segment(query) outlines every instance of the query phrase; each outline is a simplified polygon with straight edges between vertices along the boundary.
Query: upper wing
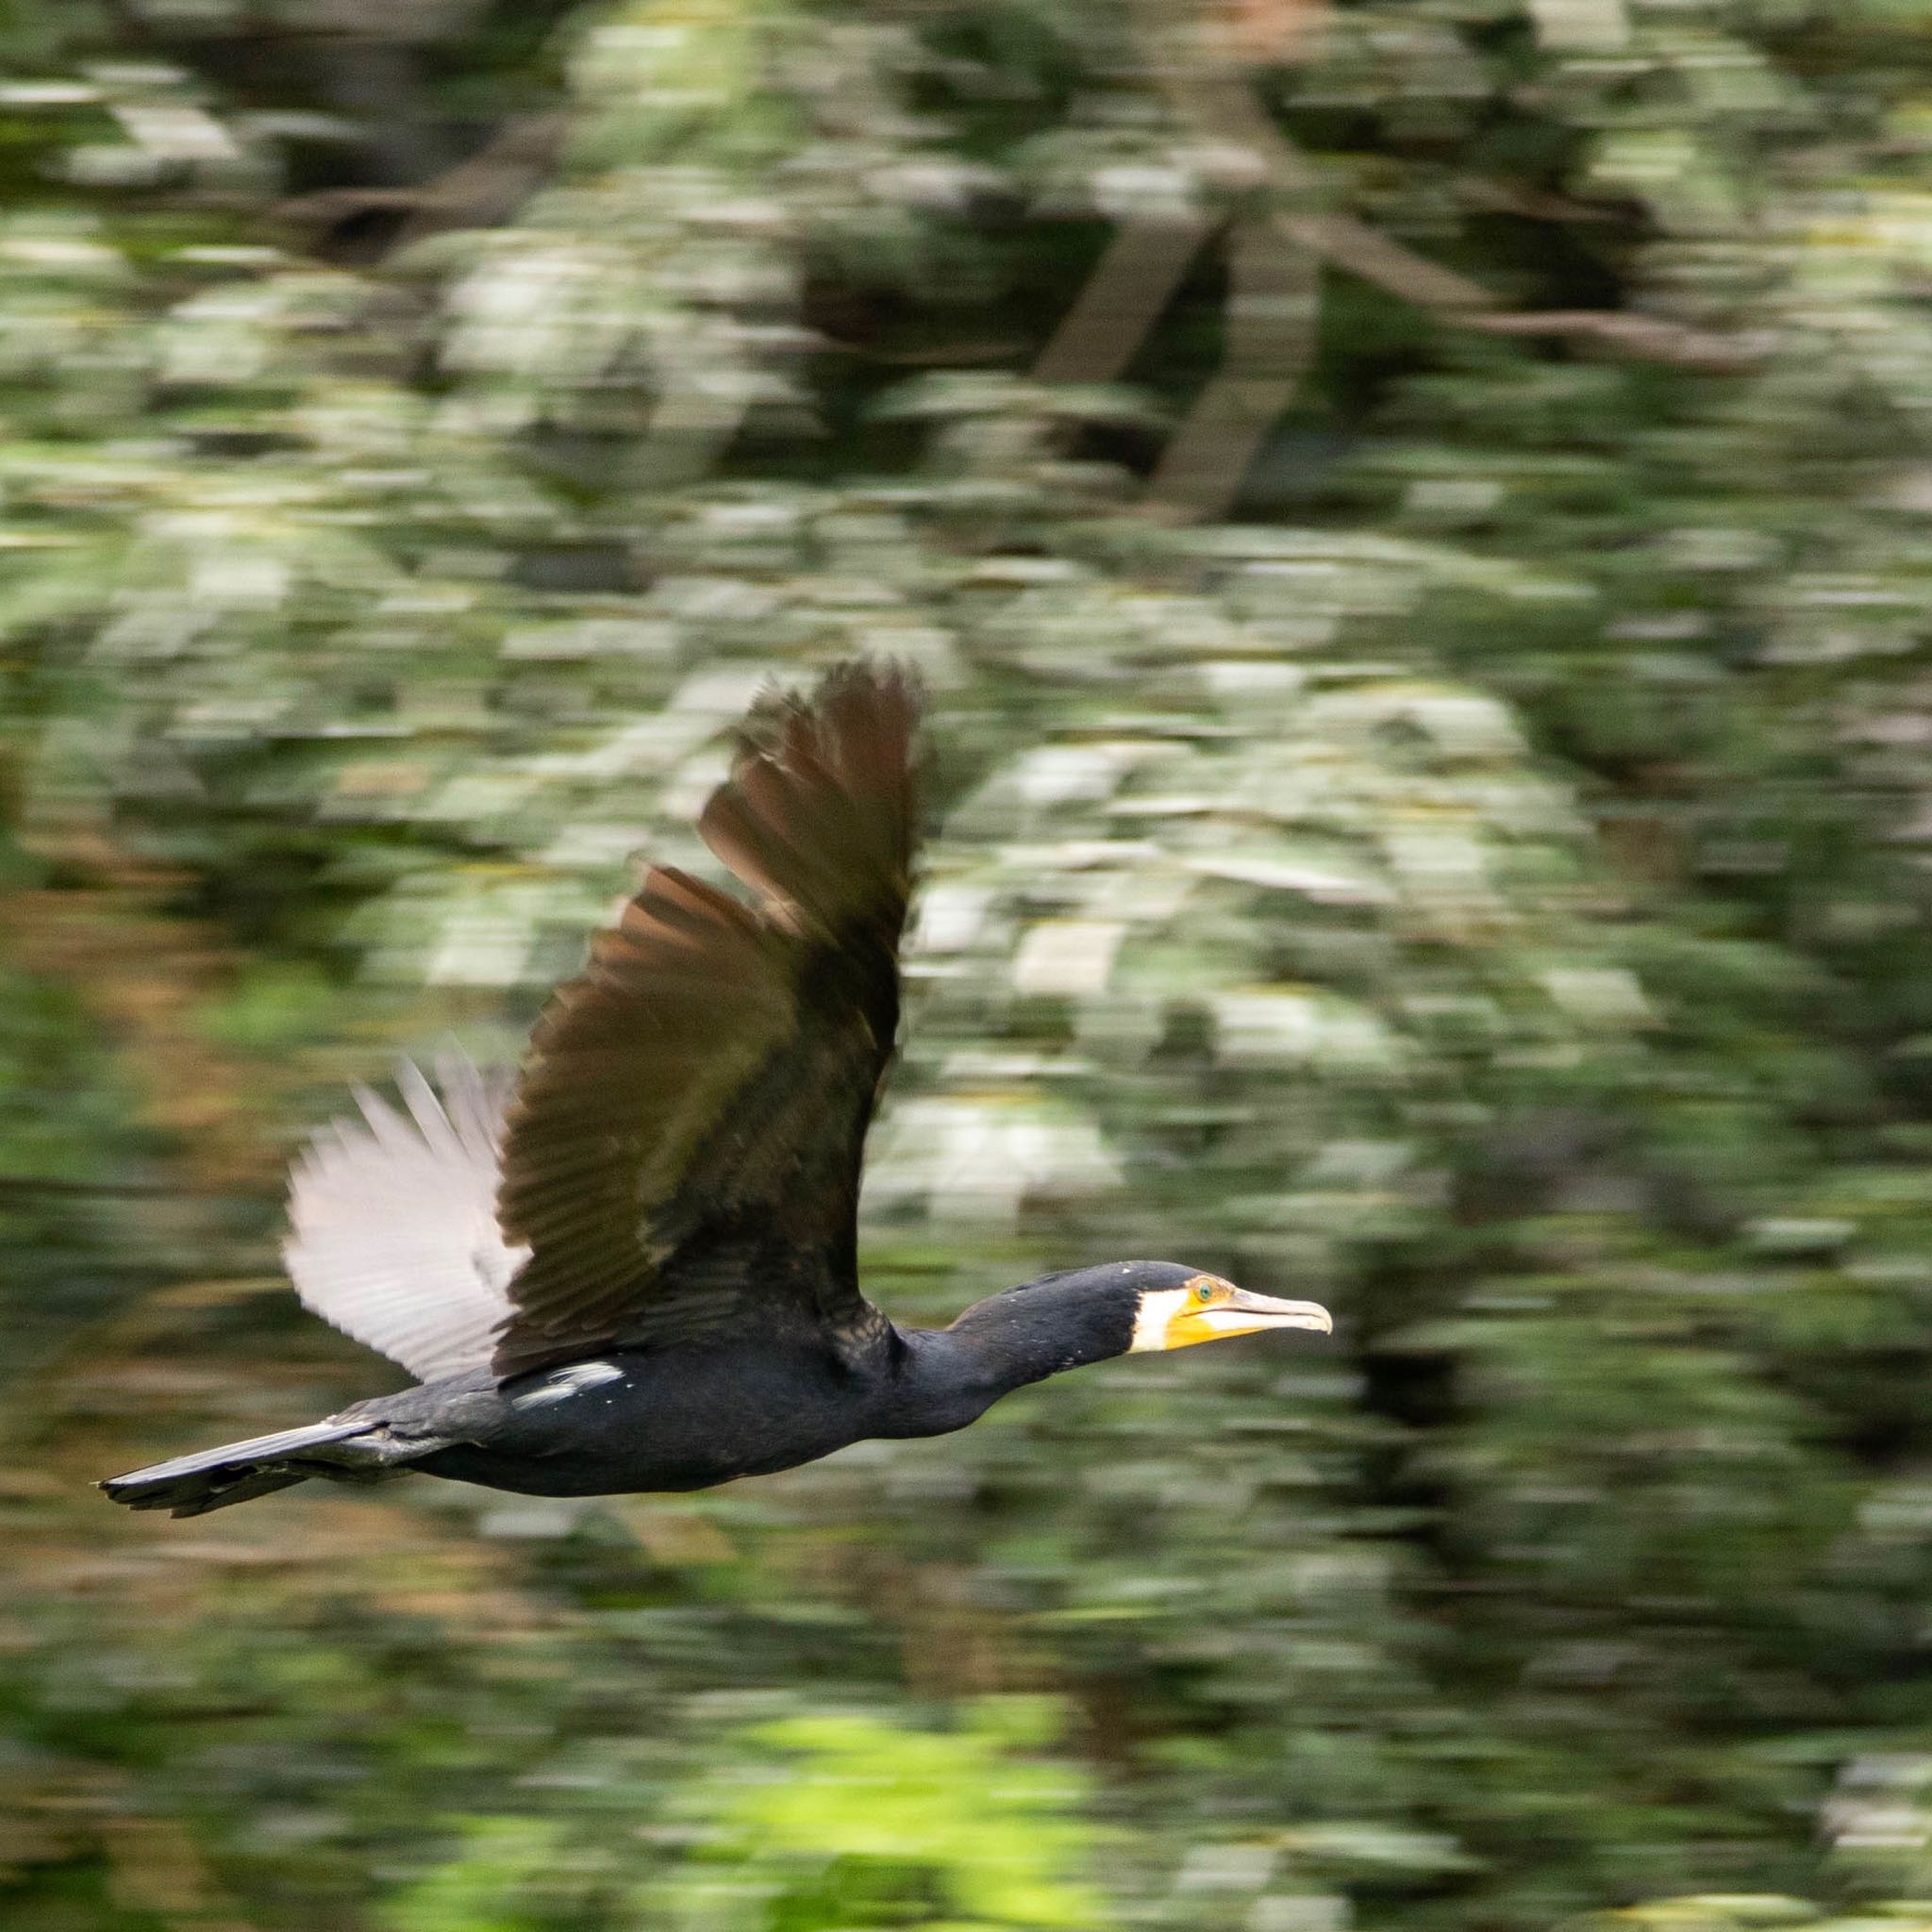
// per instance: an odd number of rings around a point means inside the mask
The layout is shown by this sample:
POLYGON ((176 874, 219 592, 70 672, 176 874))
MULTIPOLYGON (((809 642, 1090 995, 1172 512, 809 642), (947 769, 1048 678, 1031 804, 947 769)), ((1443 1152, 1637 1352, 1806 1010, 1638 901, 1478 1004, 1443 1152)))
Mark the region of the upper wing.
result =
POLYGON ((654 867, 615 927, 597 937, 587 972, 562 988, 537 1027, 508 1123, 498 1209, 506 1238, 529 1246, 494 1360, 501 1374, 621 1341, 649 1345, 800 1315, 839 1339, 855 1339, 882 1318, 858 1292, 855 1220, 863 1140, 899 1019, 897 950, 908 897, 914 832, 915 690, 899 671, 851 664, 830 673, 809 701, 786 703, 763 718, 698 824, 708 846, 759 898, 755 908, 675 869, 654 867))
POLYGON ((339 1121, 315 1138, 292 1170, 285 1261, 302 1302, 332 1324, 393 1359, 425 1381, 489 1365, 497 1329, 509 1313, 507 1286, 525 1254, 504 1241, 496 1219, 497 1145, 509 1088, 507 1078, 486 1076, 458 1055, 438 1063, 438 1087, 407 1062, 397 1075, 407 1116, 366 1091, 358 1093, 362 1119, 339 1121))

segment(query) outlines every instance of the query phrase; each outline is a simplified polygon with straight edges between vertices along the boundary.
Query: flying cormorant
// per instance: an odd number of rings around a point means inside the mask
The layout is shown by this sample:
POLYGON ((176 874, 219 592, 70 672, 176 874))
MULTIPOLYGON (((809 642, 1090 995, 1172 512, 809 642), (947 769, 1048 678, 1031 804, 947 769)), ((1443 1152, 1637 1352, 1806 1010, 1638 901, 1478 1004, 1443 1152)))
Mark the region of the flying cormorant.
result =
POLYGON ((1253 1293, 1183 1264, 1126 1260, 1051 1274, 977 1302, 943 1331, 899 1327, 861 1295, 856 1274, 856 1216, 863 1142, 899 1022, 898 961, 915 838, 915 689, 897 670, 852 663, 831 671, 812 696, 755 710, 732 773, 701 814, 705 842, 755 898, 753 905, 675 869, 658 866, 540 1020, 513 1083, 452 1059, 432 1082, 405 1065, 400 1110, 365 1092, 360 1115, 320 1135, 293 1171, 285 1262, 308 1307, 415 1374, 421 1386, 359 1403, 316 1424, 177 1457, 103 1483, 114 1501, 190 1517, 315 1477, 371 1482, 409 1469, 515 1491, 559 1495, 691 1490, 800 1464, 864 1438, 931 1436, 963 1427, 1011 1390, 1094 1360, 1277 1328, 1329 1330, 1322 1307, 1253 1293))

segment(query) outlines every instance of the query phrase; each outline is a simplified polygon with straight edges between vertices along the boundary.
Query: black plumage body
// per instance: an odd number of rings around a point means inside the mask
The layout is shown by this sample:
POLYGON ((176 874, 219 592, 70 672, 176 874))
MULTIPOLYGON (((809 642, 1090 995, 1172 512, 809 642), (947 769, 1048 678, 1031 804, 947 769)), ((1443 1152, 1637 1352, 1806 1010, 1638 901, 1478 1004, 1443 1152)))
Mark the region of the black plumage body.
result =
POLYGON ((594 1358, 497 1384, 486 1376, 463 1377, 361 1406, 415 1471, 526 1493, 559 1495, 691 1491, 798 1466, 862 1440, 941 1435, 971 1424, 997 1399, 1032 1380, 1125 1350, 1140 1283, 1152 1272, 1176 1285, 1190 1270, 1158 1264, 1113 1264, 1010 1291, 977 1306, 948 1330, 902 1329, 888 1324, 860 1355, 848 1358, 806 1327, 651 1352, 609 1351, 594 1358), (462 1441, 431 1447, 460 1431, 462 1441))
POLYGON ((702 1344, 662 1353, 614 1352, 576 1367, 589 1372, 551 1392, 572 1371, 541 1372, 491 1392, 491 1408, 472 1415, 463 1441, 416 1457, 409 1465, 424 1473, 525 1493, 558 1495, 694 1491, 749 1475, 771 1474, 829 1454, 864 1436, 882 1390, 879 1377, 848 1370, 823 1345, 789 1345, 765 1339, 740 1346, 702 1344))
POLYGON ((1251 1295, 1174 1263, 1118 1262, 1047 1277, 979 1302, 945 1330, 900 1329, 860 1292, 857 1267, 857 1208, 864 1140, 899 1024, 898 946, 911 885, 917 697, 896 671, 848 664, 828 675, 812 699, 765 708, 698 828, 754 903, 672 868, 654 867, 579 976, 558 990, 513 1084, 452 1060, 434 1083, 406 1064, 399 1109, 374 1096, 317 1139, 293 1174, 286 1261, 306 1305, 416 1374, 420 1386, 305 1426, 175 1458, 104 1483, 115 1501, 191 1516, 318 1476, 366 1482, 411 1470, 519 1492, 561 1495, 693 1490, 808 1462, 864 1438, 938 1435, 968 1424, 1009 1390, 1131 1349, 1174 1347, 1270 1325, 1327 1326, 1320 1308, 1251 1295))

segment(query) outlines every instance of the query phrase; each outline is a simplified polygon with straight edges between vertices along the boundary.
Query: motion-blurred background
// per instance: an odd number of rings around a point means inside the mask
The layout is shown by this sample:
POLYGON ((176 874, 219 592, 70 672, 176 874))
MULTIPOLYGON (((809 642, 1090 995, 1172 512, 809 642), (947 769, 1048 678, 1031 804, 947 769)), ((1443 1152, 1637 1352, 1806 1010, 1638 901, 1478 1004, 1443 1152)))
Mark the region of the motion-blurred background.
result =
POLYGON ((9 1932, 1539 1932, 1606 1911, 1641 1932, 1931 1919, 1932 1693, 1932 6, 1899 0, 16 0, 0 19, 0 1918, 9 1932), (501 1058, 648 852, 701 864, 689 826, 750 694, 855 651, 910 659, 934 691, 933 824, 906 1045, 868 1177, 867 1278, 898 1316, 932 1319, 1042 1267, 1144 1251, 1335 1305, 1339 1337, 1118 1364, 1018 1396, 959 1438, 878 1446, 707 1496, 559 1506, 438 1484, 294 1494, 183 1525, 110 1512, 89 1478, 395 1386, 392 1371, 298 1313, 275 1259, 283 1162, 345 1087, 451 1035, 501 1058))

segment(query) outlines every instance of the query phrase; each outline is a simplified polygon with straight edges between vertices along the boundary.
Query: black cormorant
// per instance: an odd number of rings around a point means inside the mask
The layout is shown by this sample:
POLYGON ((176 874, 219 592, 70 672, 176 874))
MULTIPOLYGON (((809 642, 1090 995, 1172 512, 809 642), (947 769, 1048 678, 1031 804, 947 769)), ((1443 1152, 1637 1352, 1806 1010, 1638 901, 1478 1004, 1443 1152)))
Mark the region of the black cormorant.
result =
POLYGON ((1093 1360, 1272 1329, 1330 1329, 1320 1306, 1250 1293, 1187 1265, 1128 1260, 1055 1274, 977 1302, 943 1331, 898 1327, 860 1294, 856 1273, 856 1215, 863 1141, 899 1023, 899 947, 915 842, 915 691, 900 672, 855 663, 834 670, 812 695, 756 710, 729 779, 707 804, 698 829, 755 904, 669 867, 657 867, 541 1018, 513 1083, 452 1060, 433 1083, 406 1065, 399 1109, 363 1093, 360 1117, 325 1130, 294 1168, 285 1259, 299 1296, 311 1310, 413 1373, 422 1386, 354 1405, 323 1422, 164 1461, 101 1485, 116 1502, 192 1516, 314 1477, 370 1482, 410 1469, 515 1491, 564 1495, 687 1490, 797 1465, 865 1438, 926 1436, 959 1429, 1013 1389, 1093 1360))

